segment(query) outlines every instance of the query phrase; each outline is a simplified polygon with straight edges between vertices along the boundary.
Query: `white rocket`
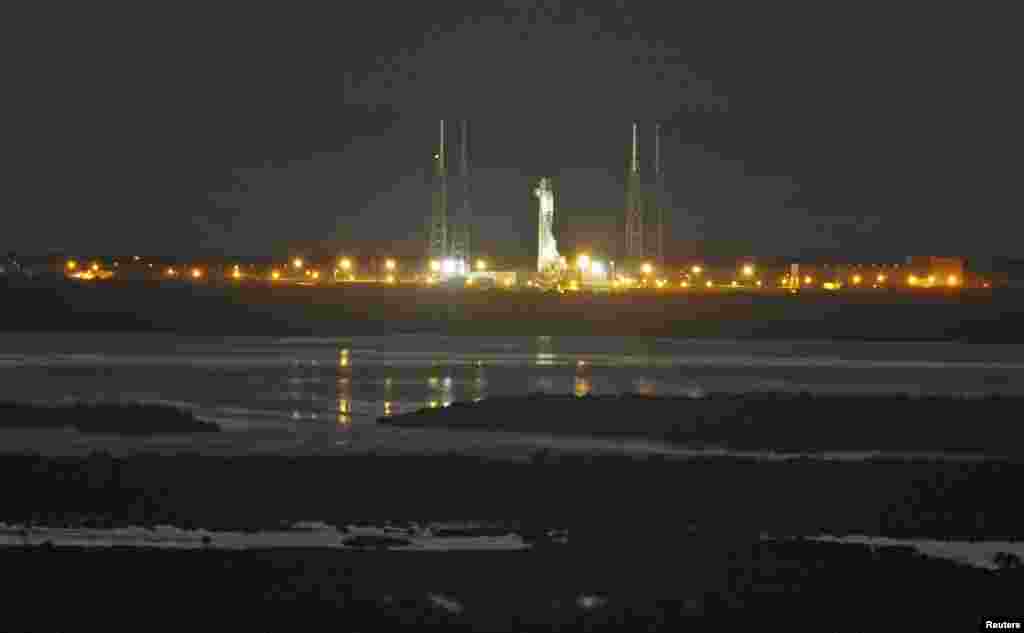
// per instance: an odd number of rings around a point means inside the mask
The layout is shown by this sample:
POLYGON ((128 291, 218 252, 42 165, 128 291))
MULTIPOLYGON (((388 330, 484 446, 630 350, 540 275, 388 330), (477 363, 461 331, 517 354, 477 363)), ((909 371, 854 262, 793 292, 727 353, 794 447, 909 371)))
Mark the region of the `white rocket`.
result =
POLYGON ((539 207, 538 238, 538 272, 560 265, 560 259, 553 231, 554 197, 550 180, 542 177, 538 186, 534 191, 540 202, 539 207))

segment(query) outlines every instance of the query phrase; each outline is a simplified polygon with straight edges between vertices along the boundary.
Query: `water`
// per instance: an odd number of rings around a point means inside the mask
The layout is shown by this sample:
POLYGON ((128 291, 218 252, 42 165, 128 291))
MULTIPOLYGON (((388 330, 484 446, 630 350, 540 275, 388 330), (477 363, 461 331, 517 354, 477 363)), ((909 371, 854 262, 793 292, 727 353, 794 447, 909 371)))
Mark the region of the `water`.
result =
MULTIPOLYGON (((697 396, 709 391, 796 390, 816 392, 1024 394, 1024 345, 970 345, 954 343, 873 343, 810 341, 677 340, 640 337, 449 337, 435 335, 335 338, 197 338, 152 334, 71 334, 0 334, 0 400, 51 402, 70 400, 123 400, 169 403, 189 409, 232 430, 272 430, 334 446, 366 438, 379 430, 376 419, 426 407, 442 407, 456 401, 535 392, 589 394, 632 393, 697 396)), ((414 439, 417 431, 390 431, 414 439)))

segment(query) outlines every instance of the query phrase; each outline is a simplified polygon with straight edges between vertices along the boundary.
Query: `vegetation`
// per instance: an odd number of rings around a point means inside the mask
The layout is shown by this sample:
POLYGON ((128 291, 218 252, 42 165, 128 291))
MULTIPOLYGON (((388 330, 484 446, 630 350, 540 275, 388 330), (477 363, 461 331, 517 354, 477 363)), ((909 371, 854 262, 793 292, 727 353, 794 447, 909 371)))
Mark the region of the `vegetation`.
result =
POLYGON ((199 420, 190 412, 162 405, 105 403, 78 403, 62 406, 50 406, 34 405, 11 402, 0 402, 0 428, 73 428, 83 433, 111 433, 123 435, 140 435, 209 432, 215 432, 220 430, 216 424, 199 420))
POLYGON ((833 451, 880 451, 963 453, 1024 458, 1024 430, 1017 422, 1024 397, 914 397, 906 395, 823 395, 762 392, 741 394, 713 393, 701 398, 682 397, 535 395, 524 397, 495 397, 476 402, 455 403, 445 408, 431 408, 379 420, 384 423, 407 427, 428 426, 584 436, 641 437, 692 447, 710 446, 736 449, 810 452, 833 451))
POLYGON ((71 331, 154 331, 217 335, 344 335, 423 331, 478 335, 647 335, 681 337, 732 337, 810 339, 1024 341, 1024 331, 1014 325, 1024 313, 1024 293, 1013 291, 938 291, 909 295, 891 292, 771 294, 749 293, 700 294, 645 292, 603 295, 492 291, 470 291, 378 285, 347 285, 317 287, 269 286, 263 283, 218 285, 121 280, 106 282, 11 285, 0 281, 0 301, 10 308, 0 311, 0 330, 71 331))

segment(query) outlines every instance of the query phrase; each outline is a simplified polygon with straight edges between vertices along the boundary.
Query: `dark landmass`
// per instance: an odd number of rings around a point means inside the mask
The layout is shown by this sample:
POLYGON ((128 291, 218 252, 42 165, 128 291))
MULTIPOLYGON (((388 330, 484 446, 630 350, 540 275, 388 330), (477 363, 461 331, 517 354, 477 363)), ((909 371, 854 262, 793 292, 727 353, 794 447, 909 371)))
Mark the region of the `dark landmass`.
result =
POLYGON ((0 457, 0 481, 8 482, 0 509, 0 522, 67 527, 170 526, 227 530, 276 529, 303 521, 321 521, 339 528, 362 521, 383 522, 482 521, 514 526, 520 535, 565 527, 573 543, 615 548, 649 542, 668 543, 688 533, 756 539, 760 533, 796 536, 863 534, 904 538, 1019 540, 1024 534, 1024 514, 1018 512, 1019 483, 1024 477, 1023 463, 999 460, 960 463, 935 460, 879 458, 853 462, 835 462, 804 458, 773 462, 734 457, 706 457, 685 459, 576 455, 539 451, 531 462, 498 461, 466 456, 407 456, 363 455, 292 457, 271 455, 235 457, 141 454, 117 458, 99 452, 87 457, 51 457, 12 454, 0 457))
POLYGON ((329 624, 341 630, 386 630, 389 625, 409 625, 419 630, 503 631, 687 630, 686 625, 710 629, 747 622, 761 625, 784 624, 786 630, 862 631, 891 629, 897 622, 945 630, 976 630, 985 617, 1014 612, 1022 577, 1019 570, 988 572, 920 557, 908 550, 793 542, 744 544, 708 553, 696 541, 645 552, 562 549, 494 553, 460 552, 436 553, 301 551, 222 551, 90 550, 49 546, 0 550, 7 586, 2 622, 12 630, 76 630, 85 621, 103 620, 105 630, 149 628, 155 620, 165 627, 192 629, 200 618, 204 627, 262 630, 294 630, 308 623, 329 624))
POLYGON ((83 433, 130 435, 141 435, 216 432, 220 430, 217 424, 196 419, 191 412, 162 405, 106 403, 79 403, 63 406, 52 406, 34 405, 12 402, 0 402, 0 429, 24 428, 29 429, 54 428, 73 428, 83 433))
POLYGON ((494 397, 475 402, 456 402, 444 408, 430 408, 378 420, 382 423, 405 427, 435 427, 540 433, 558 435, 647 438, 692 448, 721 447, 739 450, 769 450, 781 452, 868 451, 934 452, 996 456, 1018 460, 1024 456, 1024 428, 1018 423, 1024 397, 992 396, 974 398, 941 396, 917 397, 906 395, 842 395, 798 393, 753 392, 740 394, 712 393, 702 397, 653 397, 640 395, 586 396, 534 394, 526 397, 494 397))
POLYGON ((1024 314, 1024 292, 1012 290, 935 290, 909 294, 895 291, 805 292, 794 295, 779 292, 667 293, 654 291, 619 294, 568 293, 563 295, 525 291, 472 291, 404 286, 345 284, 318 287, 274 286, 259 282, 237 284, 133 281, 16 283, 0 279, 0 331, 152 331, 199 335, 283 335, 340 336, 418 332, 476 335, 629 335, 779 339, 839 339, 889 341, 931 341, 1024 342, 1024 331, 1015 325, 1024 314))
POLYGON ((772 463, 738 458, 671 459, 581 456, 540 452, 529 464, 461 456, 223 457, 94 454, 88 457, 0 456, 0 480, 7 482, 0 521, 17 525, 104 527, 168 524, 187 529, 276 529, 315 519, 333 525, 473 520, 509 526, 536 547, 522 552, 415 552, 310 550, 169 552, 48 547, 0 548, 0 561, 9 580, 2 620, 9 629, 63 629, 112 599, 127 625, 139 624, 159 612, 161 622, 212 618, 263 629, 293 628, 296 622, 327 620, 349 630, 357 623, 431 625, 468 630, 592 630, 596 627, 677 629, 692 616, 720 624, 754 616, 788 624, 787 629, 820 628, 819 613, 828 616, 828 630, 888 629, 894 617, 976 627, 978 614, 1008 613, 1019 605, 1020 566, 986 571, 921 557, 910 550, 803 542, 763 542, 762 534, 784 537, 857 534, 903 538, 1018 540, 1024 531, 1018 500, 1024 464, 997 460, 971 463, 881 459, 859 462, 825 462, 808 458, 772 463), (567 531, 566 544, 544 542, 551 528, 567 531), (457 602, 462 611, 449 611, 429 593, 457 602), (580 597, 597 596, 594 608, 581 608, 580 597))

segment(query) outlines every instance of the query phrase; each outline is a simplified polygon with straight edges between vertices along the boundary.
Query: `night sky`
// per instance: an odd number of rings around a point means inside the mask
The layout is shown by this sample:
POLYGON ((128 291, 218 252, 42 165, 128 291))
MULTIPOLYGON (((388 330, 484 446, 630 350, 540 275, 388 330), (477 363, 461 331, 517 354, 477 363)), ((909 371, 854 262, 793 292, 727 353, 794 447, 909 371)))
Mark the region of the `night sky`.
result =
POLYGON ((2 246, 4 250, 229 255, 283 254, 298 248, 414 256, 423 254, 430 197, 426 182, 440 118, 469 118, 475 175, 476 249, 498 259, 532 256, 536 248, 536 201, 530 193, 538 176, 555 176, 557 237, 564 252, 614 253, 619 245, 631 120, 641 121, 641 159, 650 160, 654 120, 664 122, 663 152, 670 200, 667 256, 828 255, 866 260, 915 254, 1018 255, 1022 227, 1016 146, 1020 140, 1019 58, 1010 16, 962 4, 956 13, 944 6, 793 4, 787 9, 730 5, 711 12, 689 3, 376 3, 320 7, 237 5, 229 9, 78 6, 10 14, 6 81, 8 169, 2 246))

